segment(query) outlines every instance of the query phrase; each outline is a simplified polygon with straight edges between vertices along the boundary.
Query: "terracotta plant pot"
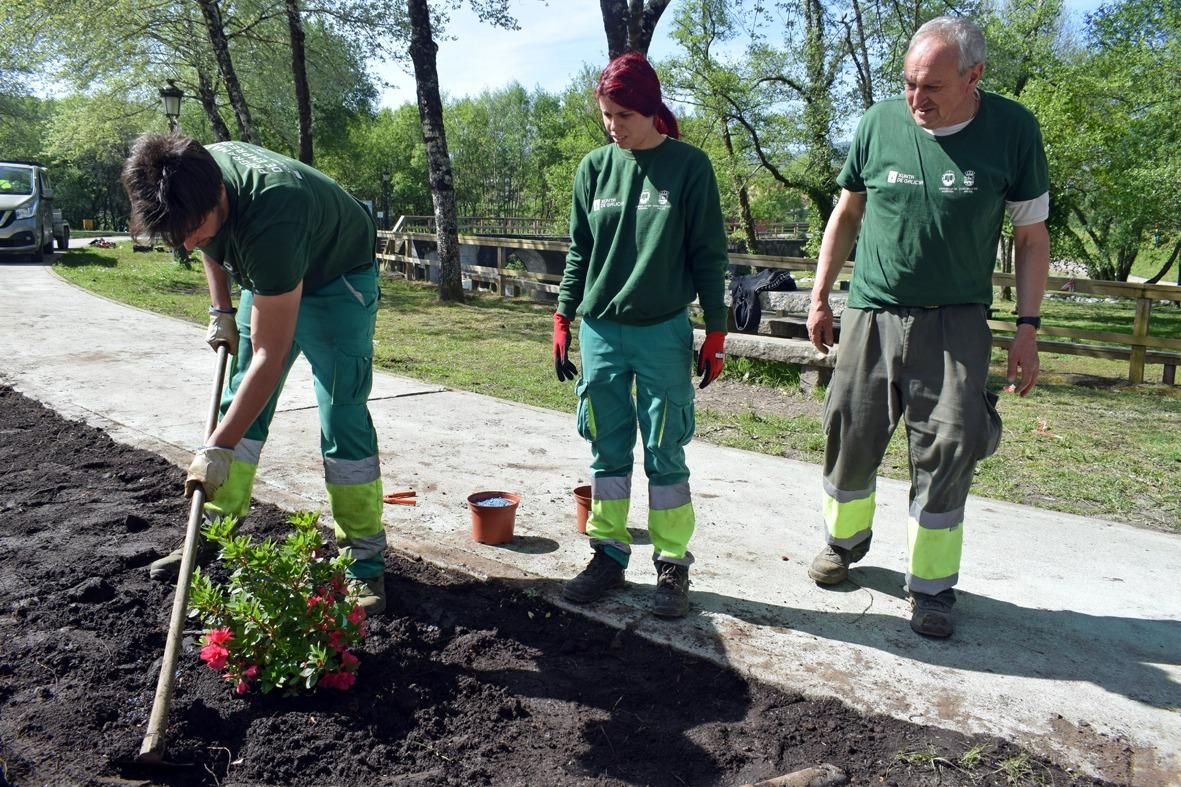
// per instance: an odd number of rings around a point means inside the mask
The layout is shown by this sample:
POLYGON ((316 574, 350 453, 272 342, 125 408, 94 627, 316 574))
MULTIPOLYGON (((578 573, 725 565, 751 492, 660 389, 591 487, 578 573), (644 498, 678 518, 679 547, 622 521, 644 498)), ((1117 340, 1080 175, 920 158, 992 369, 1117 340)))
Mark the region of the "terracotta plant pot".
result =
POLYGON ((577 530, 581 533, 585 533, 591 505, 592 495, 592 489, 591 485, 582 485, 574 488, 573 495, 575 499, 575 506, 577 530))
POLYGON ((520 499, 519 494, 502 491, 483 491, 474 493, 467 498, 471 513, 473 538, 478 542, 486 544, 503 544, 512 541, 515 515, 520 499), (482 501, 499 498, 510 501, 510 505, 502 506, 483 505, 482 501))

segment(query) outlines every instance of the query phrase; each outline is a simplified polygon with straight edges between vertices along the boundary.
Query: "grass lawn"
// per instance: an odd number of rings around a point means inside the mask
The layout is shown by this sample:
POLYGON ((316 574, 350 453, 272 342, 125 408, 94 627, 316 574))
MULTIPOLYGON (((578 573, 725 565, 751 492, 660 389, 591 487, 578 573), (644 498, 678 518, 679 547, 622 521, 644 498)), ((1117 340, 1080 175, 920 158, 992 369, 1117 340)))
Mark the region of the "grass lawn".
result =
MULTIPOLYGON (((1181 532, 1181 387, 1126 384, 1127 363, 1043 353, 1043 380, 1030 397, 1002 396, 1000 408, 1006 431, 998 454, 980 464, 973 491, 982 496, 1181 532)), ((556 381, 550 358, 551 306, 481 294, 460 305, 439 303, 432 286, 387 279, 378 319, 375 355, 377 366, 395 374, 570 413, 575 406, 572 384, 556 381)), ((782 365, 729 361, 724 378, 788 390, 787 406, 774 411, 702 408, 698 415, 700 439, 819 464, 823 448, 818 397, 799 393, 797 370, 782 365)), ((205 324, 208 300, 203 271, 181 269, 166 253, 133 253, 129 243, 112 250, 78 249, 63 256, 55 267, 65 278, 96 293, 149 310, 205 324)), ((1048 324, 1130 332, 1132 303, 1066 303, 1050 298, 1042 311, 1048 324)), ((905 437, 899 429, 883 463, 882 474, 892 478, 907 477, 905 437)), ((1181 308, 1160 306, 1153 312, 1153 335, 1181 337, 1181 308)), ((1004 382, 1004 353, 994 350, 993 385, 998 389, 1004 382)), ((1148 370, 1159 381, 1161 366, 1148 370)), ((998 302, 998 315, 1007 305, 998 302)))

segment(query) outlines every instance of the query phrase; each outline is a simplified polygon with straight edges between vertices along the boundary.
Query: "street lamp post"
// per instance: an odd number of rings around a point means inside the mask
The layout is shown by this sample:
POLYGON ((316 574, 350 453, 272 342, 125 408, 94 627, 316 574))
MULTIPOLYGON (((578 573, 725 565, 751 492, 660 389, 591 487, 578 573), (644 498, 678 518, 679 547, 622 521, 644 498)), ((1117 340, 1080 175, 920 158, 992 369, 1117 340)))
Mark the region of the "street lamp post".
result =
POLYGON ((389 193, 391 174, 388 170, 382 172, 381 178, 382 182, 383 218, 383 229, 388 230, 391 225, 389 210, 389 193))
POLYGON ((174 85, 174 79, 167 79, 167 86, 159 89, 159 94, 161 99, 163 111, 169 122, 170 131, 175 131, 177 127, 177 119, 180 114, 180 109, 181 101, 184 95, 182 90, 174 85))

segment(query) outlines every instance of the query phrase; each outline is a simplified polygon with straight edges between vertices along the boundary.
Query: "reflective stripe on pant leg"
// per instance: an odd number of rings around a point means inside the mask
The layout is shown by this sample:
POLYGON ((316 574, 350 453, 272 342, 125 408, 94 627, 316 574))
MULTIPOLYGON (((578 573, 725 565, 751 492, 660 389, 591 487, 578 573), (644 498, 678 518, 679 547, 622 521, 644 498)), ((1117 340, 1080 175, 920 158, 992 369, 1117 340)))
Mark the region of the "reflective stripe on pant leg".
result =
POLYGON ((584 317, 580 326, 580 352, 584 367, 576 388, 579 398, 577 423, 579 434, 591 444, 592 504, 586 532, 593 545, 610 545, 625 556, 630 553, 631 536, 627 529, 631 490, 631 481, 636 435, 636 413, 631 391, 634 375, 625 362, 621 349, 623 326, 609 321, 584 317))
POLYGON ((934 594, 953 587, 958 580, 962 551, 964 510, 977 462, 995 451, 999 438, 1000 423, 987 390, 987 373, 992 350, 985 306, 968 304, 918 311, 910 334, 905 417, 907 421, 912 487, 908 529, 910 560, 907 582, 911 591, 934 594))
POLYGON ((693 561, 687 547, 696 527, 689 482, 690 472, 685 459, 685 447, 692 439, 695 430, 694 389, 691 379, 692 355, 692 327, 686 311, 655 325, 624 326, 625 345, 636 373, 636 411, 644 449, 644 466, 648 481, 649 511, 648 528, 656 559, 688 565, 693 561))
POLYGON ((896 315, 884 311, 847 309, 842 317, 842 335, 836 370, 826 396, 824 414, 825 449, 822 488, 822 513, 827 543, 849 549, 859 544, 871 533, 875 512, 877 470, 901 415, 901 407, 893 381, 902 345, 901 324, 896 315))
POLYGON ((386 538, 382 522, 383 504, 376 432, 366 403, 372 386, 373 354, 372 344, 378 299, 376 274, 373 268, 345 275, 302 297, 295 337, 312 367, 321 426, 321 450, 324 462, 325 479, 339 545, 354 561, 348 572, 354 577, 367 578, 383 573, 386 538))
POLYGON ((908 524, 908 540, 910 559, 906 580, 909 591, 934 595, 957 584, 963 544, 963 508, 947 513, 931 513, 922 511, 916 504, 912 504, 908 524))
POLYGON ((234 515, 240 519, 248 515, 253 485, 263 445, 263 441, 244 438, 235 448, 227 479, 217 490, 211 500, 207 502, 204 509, 209 517, 218 518, 227 515, 234 515))
MULTIPOLYGON (((592 497, 590 513, 587 524, 586 532, 593 546, 609 546, 625 557, 620 562, 627 566, 626 558, 630 553, 631 535, 627 528, 631 494, 631 475, 626 476, 596 476, 592 478, 592 497)), ((620 555, 612 555, 618 559, 620 555)))
POLYGON ((381 520, 383 503, 379 464, 376 457, 353 461, 325 457, 324 462, 326 485, 335 525, 334 532, 341 550, 354 560, 347 573, 352 577, 367 578, 380 575, 384 570, 384 550, 386 546, 386 535, 381 520))
POLYGON ((826 477, 822 482, 823 489, 822 502, 822 513, 826 529, 827 543, 847 549, 851 549, 859 544, 869 536, 872 528, 876 502, 876 478, 868 489, 853 491, 839 490, 826 477))
POLYGON ((688 481, 666 486, 649 484, 649 514, 648 525, 655 559, 686 565, 692 564, 693 558, 688 552, 688 545, 695 529, 695 514, 688 481))

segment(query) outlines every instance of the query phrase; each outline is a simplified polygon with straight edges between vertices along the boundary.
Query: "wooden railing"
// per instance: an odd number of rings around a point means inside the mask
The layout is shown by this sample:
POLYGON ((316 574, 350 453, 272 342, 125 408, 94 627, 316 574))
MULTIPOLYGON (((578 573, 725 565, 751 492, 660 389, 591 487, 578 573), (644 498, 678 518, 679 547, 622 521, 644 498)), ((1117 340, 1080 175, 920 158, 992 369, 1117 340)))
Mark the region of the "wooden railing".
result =
MULTIPOLYGON (((1068 292, 1121 298, 1136 301, 1131 334, 1126 333, 1057 327, 1043 322, 1039 338, 1039 350, 1046 352, 1128 361, 1128 380, 1135 384, 1144 382, 1146 364, 1159 364, 1163 367, 1162 382, 1175 385, 1176 366, 1181 363, 1181 339, 1151 335, 1151 318, 1155 302, 1181 300, 1181 287, 1174 285, 1131 283, 1060 277, 1050 277, 1046 292, 1068 292)), ((564 252, 569 248, 567 240, 548 240, 461 234, 458 241, 464 245, 491 246, 497 249, 497 266, 463 265, 463 274, 475 281, 486 283, 492 291, 505 295, 528 291, 540 291, 556 295, 562 276, 505 269, 509 251, 514 248, 564 252)), ((379 232, 380 260, 411 278, 423 278, 431 264, 408 253, 411 241, 435 242, 434 232, 409 231, 411 217, 404 217, 392 232, 379 232)), ((731 253, 729 258, 731 265, 783 269, 814 274, 818 262, 810 258, 731 253)), ((994 346, 1008 347, 1017 328, 1013 320, 989 319, 989 328, 1003 333, 994 335, 994 346)), ((1013 274, 995 272, 992 278, 995 287, 1014 287, 1016 282, 1013 274)), ((852 273, 853 263, 846 263, 841 272, 846 277, 852 273)))

